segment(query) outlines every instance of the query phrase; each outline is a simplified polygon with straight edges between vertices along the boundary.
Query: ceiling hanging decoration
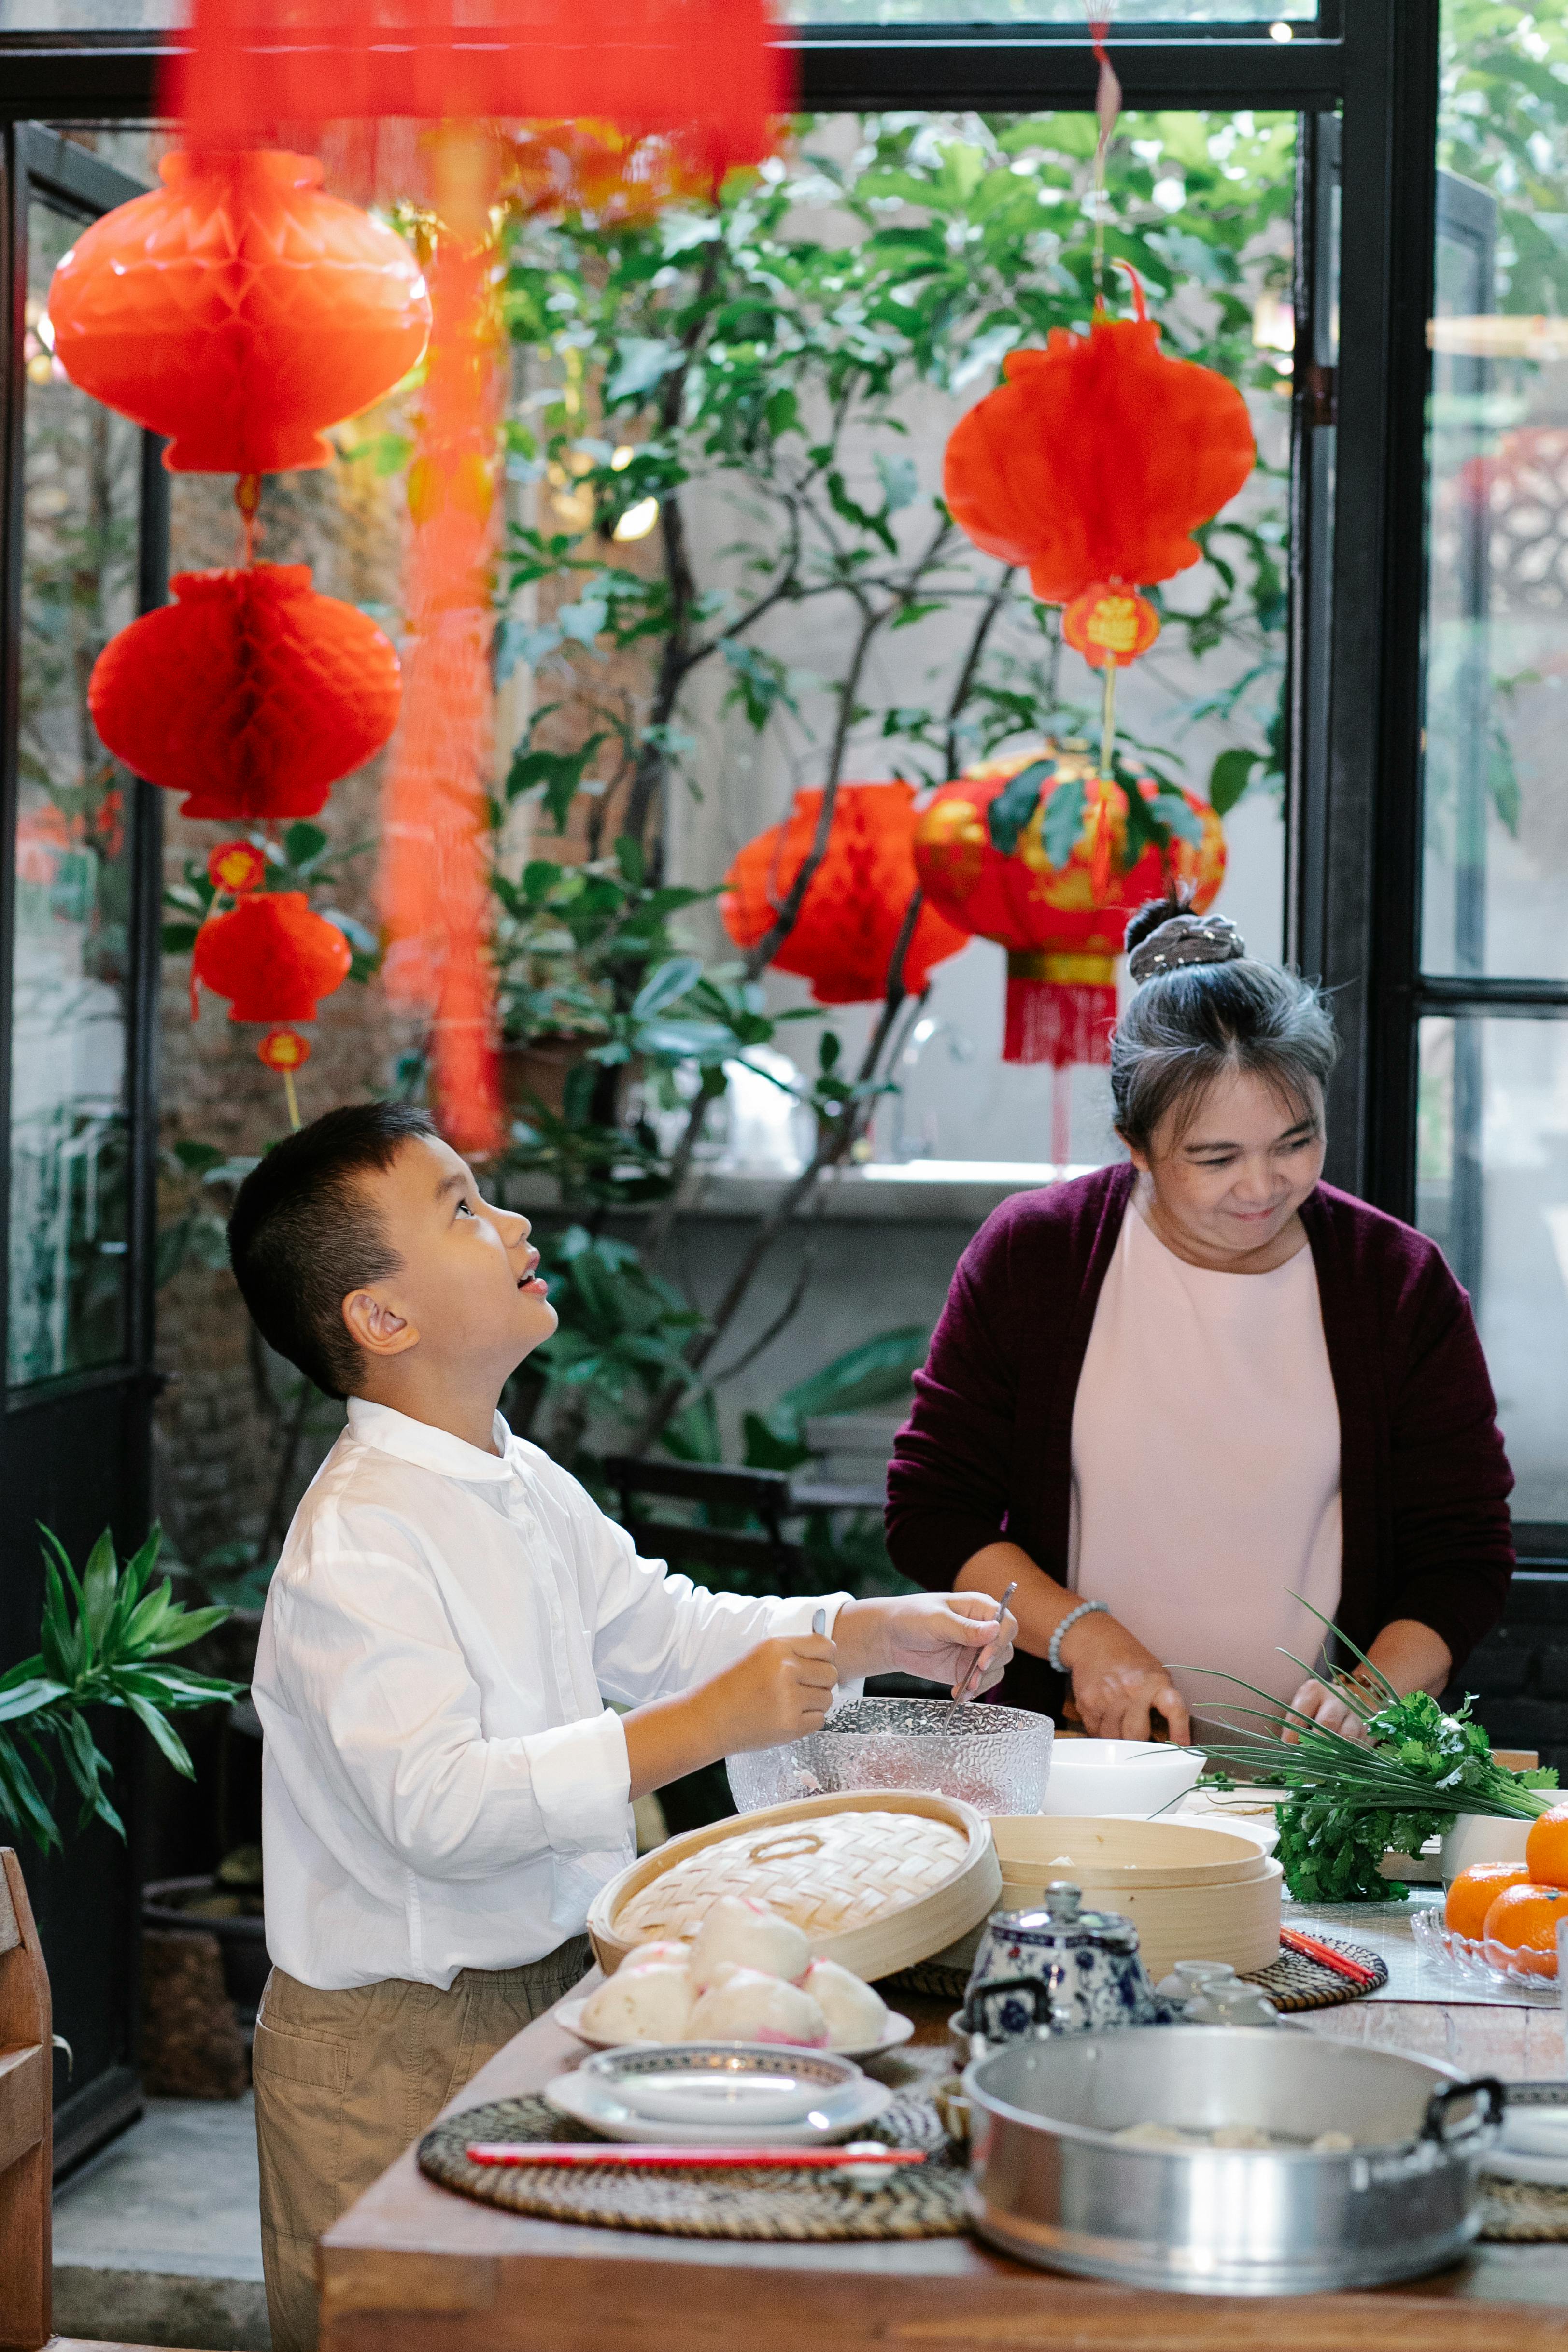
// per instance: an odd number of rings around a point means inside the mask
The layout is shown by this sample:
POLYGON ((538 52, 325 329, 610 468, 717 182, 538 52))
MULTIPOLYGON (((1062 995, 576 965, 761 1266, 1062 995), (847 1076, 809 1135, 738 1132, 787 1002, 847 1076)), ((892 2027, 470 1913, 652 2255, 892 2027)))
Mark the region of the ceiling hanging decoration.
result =
POLYGON ((93 667, 89 707, 101 740, 134 774, 186 796, 181 813, 184 817, 267 822, 313 816, 323 807, 331 784, 370 761, 386 743, 396 727, 402 693, 398 656, 385 633, 353 605, 315 593, 308 566, 256 562, 249 567, 176 575, 171 583, 174 601, 130 624, 109 643, 93 667))
POLYGON ((193 992, 198 983, 230 1000, 230 1021, 286 1023, 315 1019, 319 1000, 333 992, 349 975, 352 952, 341 929, 311 910, 304 892, 253 890, 242 895, 231 909, 210 917, 201 927, 193 953, 193 992))
MULTIPOLYGON (((1097 774, 1089 753, 1049 746, 978 764, 936 793, 915 821, 913 859, 928 904, 950 923, 1004 946, 1009 958, 1004 1059, 1013 1063, 1106 1064, 1116 1007, 1115 960, 1123 952, 1127 919, 1137 906, 1176 886, 1191 894, 1196 912, 1210 906, 1224 877, 1226 852, 1220 820, 1209 803, 1142 778, 1129 790, 1097 774)), ((1057 1092, 1053 1160, 1065 1161, 1065 1094, 1057 1092)))
POLYGON ((403 718, 389 778, 381 883, 389 995, 430 1013, 434 1099, 444 1130, 465 1150, 492 1150, 503 1140, 489 958, 488 803, 492 722, 490 576, 497 544, 503 332, 497 314, 493 209, 509 175, 522 189, 578 173, 609 203, 616 158, 587 156, 580 135, 564 142, 576 160, 559 166, 517 122, 607 125, 630 144, 618 162, 635 202, 649 172, 688 194, 714 194, 731 166, 761 162, 792 99, 789 53, 775 41, 764 0, 196 0, 190 45, 170 62, 163 104, 182 118, 198 155, 258 145, 281 134, 330 141, 347 126, 361 184, 418 151, 433 208, 425 255, 434 330, 409 482, 413 523, 403 598, 409 637, 403 718), (650 160, 648 140, 665 144, 663 161, 650 160), (434 126, 411 142, 410 125, 434 126))
POLYGON ((170 470, 249 474, 324 467, 332 454, 322 432, 383 396, 419 362, 430 328, 430 303, 416 258, 394 231, 321 189, 322 165, 314 158, 278 151, 195 157, 174 152, 161 163, 162 188, 118 206, 85 230, 55 270, 47 305, 57 356, 73 384, 171 441, 163 460, 170 470))
MULTIPOLYGON (((918 887, 914 849, 914 786, 896 782, 839 785, 826 853, 810 881, 793 925, 773 958, 774 968, 809 979, 817 1003, 841 1004, 882 1000, 887 990, 891 965, 918 887)), ((750 948, 768 931, 809 855, 821 818, 824 793, 810 789, 797 792, 789 817, 747 844, 731 865, 719 909, 729 937, 739 948, 750 948)), ((909 994, 923 993, 934 967, 967 945, 968 930, 927 904, 920 908, 905 949, 901 977, 909 994)))

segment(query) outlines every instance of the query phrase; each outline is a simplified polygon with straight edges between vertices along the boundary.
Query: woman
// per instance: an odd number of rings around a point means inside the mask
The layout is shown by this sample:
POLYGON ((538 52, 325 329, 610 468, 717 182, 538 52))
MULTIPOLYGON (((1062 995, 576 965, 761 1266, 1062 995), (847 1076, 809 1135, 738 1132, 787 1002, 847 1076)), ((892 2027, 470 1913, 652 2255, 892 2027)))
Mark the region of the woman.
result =
POLYGON ((888 1543, 896 1566, 923 1585, 1001 1592, 1015 1580, 1016 1657, 998 1697, 1057 1714, 1068 1696, 1088 1734, 1147 1738, 1155 1716, 1184 1742, 1194 1715, 1259 1703, 1218 1675, 1237 1677, 1335 1730, 1356 1727, 1328 1669, 1311 1672, 1331 1617, 1401 1692, 1442 1690, 1501 1613, 1513 1565, 1507 1497, 1512 1484, 1469 1303, 1434 1244, 1398 1222, 1322 1183, 1325 1085, 1338 1053, 1331 1020, 1309 983, 1248 956, 1233 924, 1162 901, 1140 910, 1127 929, 1134 993, 1112 1041, 1114 1119, 1131 1162, 1007 1201, 962 1257, 889 1473, 888 1543))

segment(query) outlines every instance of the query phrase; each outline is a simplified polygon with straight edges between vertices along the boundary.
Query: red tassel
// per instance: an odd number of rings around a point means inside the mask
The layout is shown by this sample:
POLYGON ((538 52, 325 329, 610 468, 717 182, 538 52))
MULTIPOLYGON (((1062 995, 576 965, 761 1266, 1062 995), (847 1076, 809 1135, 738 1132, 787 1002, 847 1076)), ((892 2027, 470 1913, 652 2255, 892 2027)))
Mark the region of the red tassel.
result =
POLYGON ((1048 1063, 1057 1069, 1078 1065, 1106 1066, 1110 1059, 1110 1033, 1117 1013, 1114 985, 1051 979, 1039 968, 1049 963, 1092 963, 1103 959, 1009 956, 1006 1007, 1005 1062, 1019 1064, 1048 1063))

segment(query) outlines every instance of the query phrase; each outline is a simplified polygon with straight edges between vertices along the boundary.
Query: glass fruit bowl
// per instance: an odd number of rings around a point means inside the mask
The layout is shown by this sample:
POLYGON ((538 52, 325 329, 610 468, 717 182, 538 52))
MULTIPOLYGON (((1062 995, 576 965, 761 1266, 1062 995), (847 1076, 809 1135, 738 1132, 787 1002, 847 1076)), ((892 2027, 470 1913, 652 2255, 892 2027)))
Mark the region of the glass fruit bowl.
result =
POLYGON ((1457 1981, 1475 1988, 1507 1986, 1518 1996, 1555 2005, 1559 1998, 1555 1957, 1537 1952, 1518 1955, 1485 1939, 1468 1937, 1447 1926, 1442 1906, 1435 1905, 1415 1911, 1410 1922, 1413 1939, 1426 1958, 1446 1963, 1457 1981))
POLYGON ((1052 1725, 1048 1717, 992 1703, 967 1704, 915 1697, 851 1700, 833 1711, 821 1730, 786 1746, 739 1754, 727 1759, 727 1770, 734 1800, 742 1812, 808 1796, 885 1790, 937 1793, 967 1801, 986 1816, 1037 1814, 1044 1797, 1051 1756, 1052 1725))

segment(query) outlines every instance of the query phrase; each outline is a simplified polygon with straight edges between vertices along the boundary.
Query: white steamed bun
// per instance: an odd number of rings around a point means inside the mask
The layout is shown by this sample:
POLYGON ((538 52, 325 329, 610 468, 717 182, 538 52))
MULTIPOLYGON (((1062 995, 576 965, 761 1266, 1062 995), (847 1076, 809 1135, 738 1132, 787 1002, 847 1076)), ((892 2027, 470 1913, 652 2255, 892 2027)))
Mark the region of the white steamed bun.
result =
POLYGON ((695 1997, 688 1969, 662 1961, 637 1966, 632 1954, 612 1979, 598 1988, 586 2002, 582 2016, 583 2028, 596 2038, 616 2044, 635 2042, 668 2042, 687 2038, 695 1997))
POLYGON ((627 1954, 622 1967, 638 1967, 656 1963, 665 1963, 685 1968, 691 1959, 691 1946, 682 1940, 661 1939, 639 1945, 627 1954))
POLYGON ((812 1962, 800 1987, 816 2000, 827 2022, 831 2048, 864 2047, 880 2041, 887 2030, 890 2013, 875 1990, 840 1964, 821 1958, 812 1962))
POLYGON ((692 2040, 740 2041, 821 2048, 829 2045, 828 2025, 818 2001, 794 1985, 755 1969, 737 1968, 727 1970, 724 1982, 704 1991, 692 2010, 687 2032, 692 2040))
POLYGON ((689 1956, 695 1983, 702 1990, 713 1980, 715 1969, 724 1962, 794 1982, 803 1976, 810 1961, 810 1948, 803 1931, 759 1899, 727 1895, 716 1898, 702 1922, 689 1956))

